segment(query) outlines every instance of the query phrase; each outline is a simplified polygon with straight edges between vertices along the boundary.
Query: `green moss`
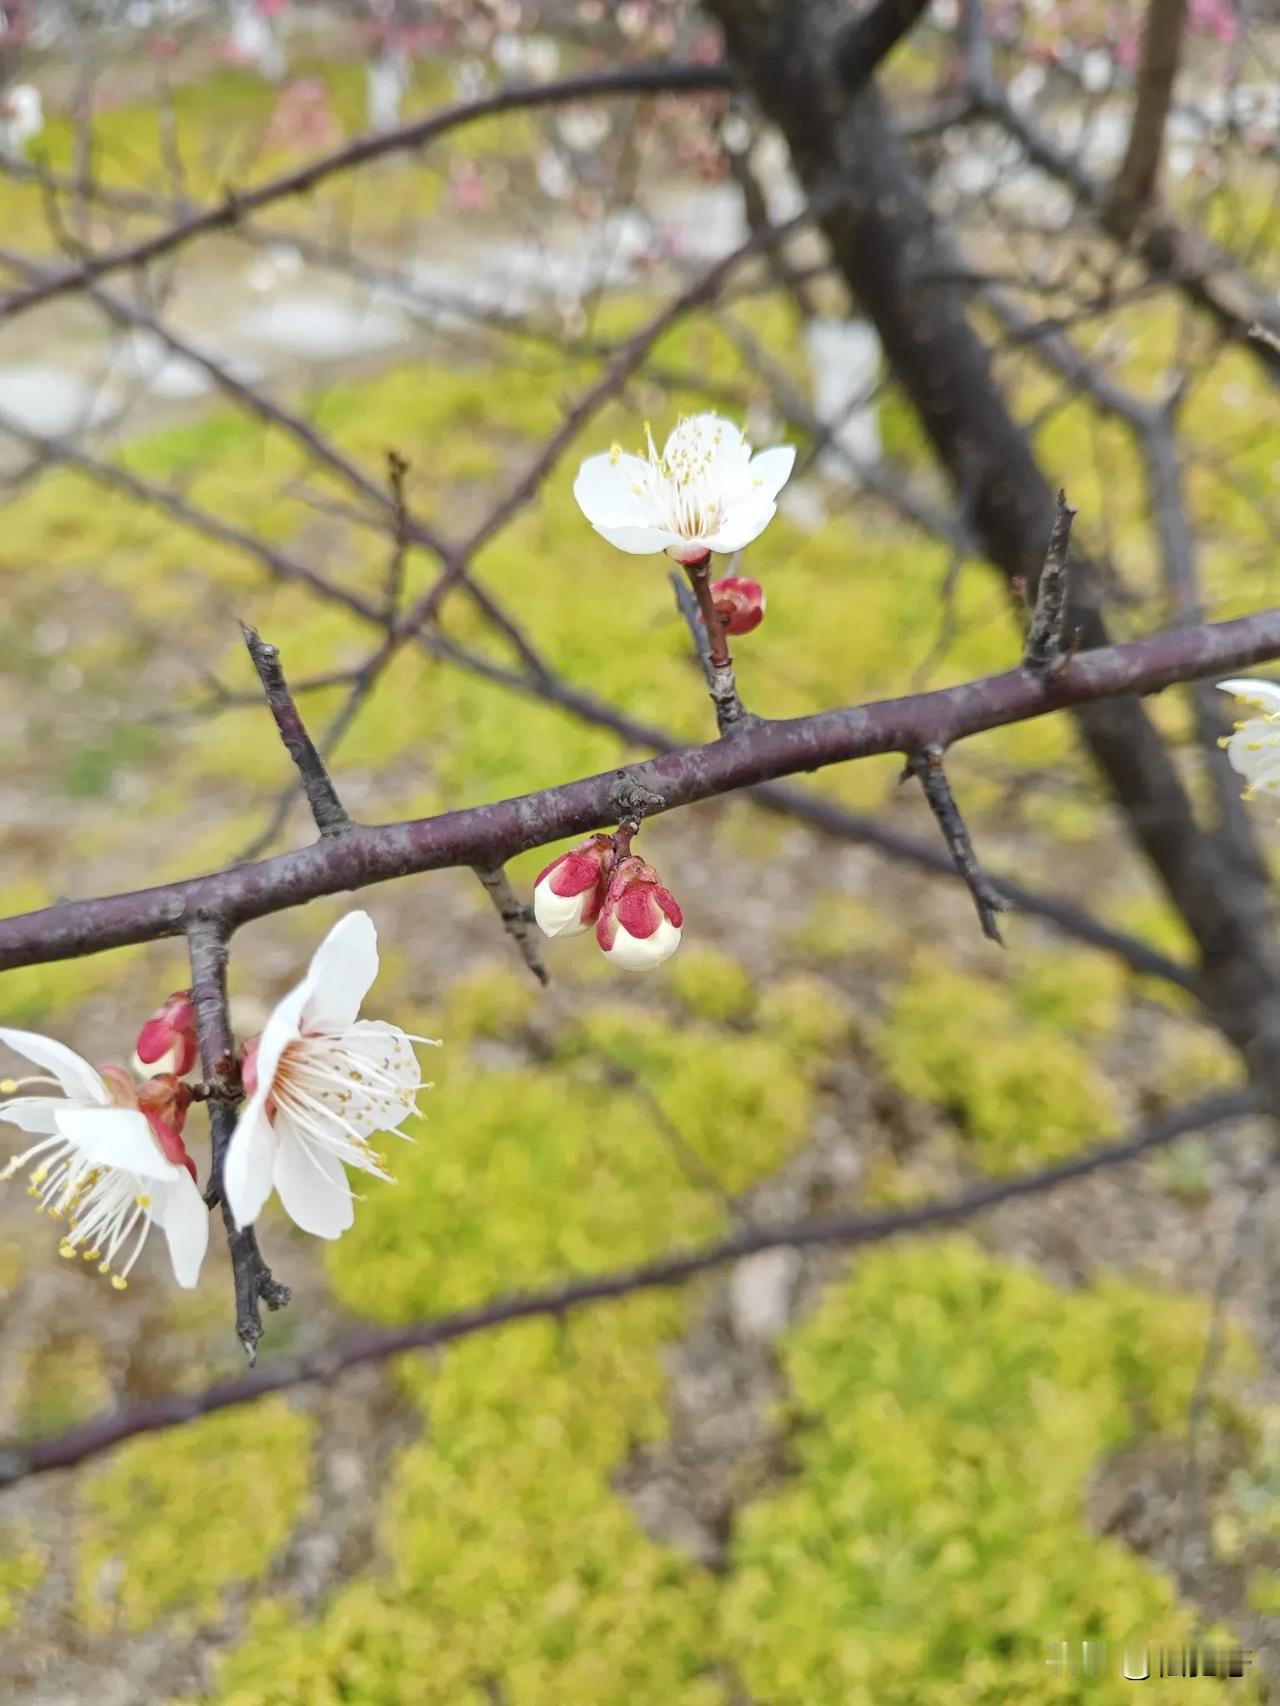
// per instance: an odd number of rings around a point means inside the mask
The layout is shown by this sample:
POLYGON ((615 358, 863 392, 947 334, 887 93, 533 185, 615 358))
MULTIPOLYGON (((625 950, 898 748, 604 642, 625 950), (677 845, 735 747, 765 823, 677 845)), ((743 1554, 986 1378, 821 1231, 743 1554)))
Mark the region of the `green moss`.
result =
POLYGON ((722 1022, 742 1021, 748 1017, 755 1003, 756 995, 749 974, 741 963, 718 949, 695 946, 684 950, 673 963, 669 983, 676 998, 695 1016, 722 1022))
POLYGON ((123 1447, 108 1465, 85 1480, 80 1496, 78 1573, 80 1614, 91 1628, 122 1627, 127 1633, 145 1629, 162 1617, 180 1616, 187 1622, 213 1617, 226 1587, 262 1578, 301 1515, 310 1481, 311 1421, 280 1401, 270 1400, 207 1418, 154 1440, 146 1438, 123 1447))
POLYGON ((922 958, 894 996, 878 1044, 888 1075, 902 1091, 938 1105, 956 1120, 969 1141, 977 1164, 991 1170, 1009 1169, 1060 1156, 1115 1133, 1118 1119, 1111 1091, 1085 1050, 1054 1024, 1028 1017, 1010 992, 982 978, 963 975, 930 958, 922 958))
POLYGON ((27 1525, 6 1523, 0 1526, 0 1631, 15 1627, 21 1614, 23 1601, 44 1577, 47 1567, 47 1555, 45 1549, 36 1543, 27 1525))
POLYGON ((930 1246, 878 1252, 861 1259, 855 1279, 831 1293, 787 1348, 797 1474, 790 1486, 741 1514, 722 1606, 723 1638, 749 1697, 780 1706, 902 1706, 1042 1699, 1125 1701, 1130 1686, 1117 1678, 1063 1686, 1046 1679, 1043 1644, 1049 1639, 1179 1635, 1191 1622, 1175 1605, 1172 1584, 1117 1543, 1088 1532, 1082 1503, 1089 1473, 1100 1456, 1130 1443, 1141 1430, 1173 1430, 1183 1423, 1206 1320, 1199 1304, 1161 1299, 1109 1281, 1070 1296, 958 1239, 930 1246))

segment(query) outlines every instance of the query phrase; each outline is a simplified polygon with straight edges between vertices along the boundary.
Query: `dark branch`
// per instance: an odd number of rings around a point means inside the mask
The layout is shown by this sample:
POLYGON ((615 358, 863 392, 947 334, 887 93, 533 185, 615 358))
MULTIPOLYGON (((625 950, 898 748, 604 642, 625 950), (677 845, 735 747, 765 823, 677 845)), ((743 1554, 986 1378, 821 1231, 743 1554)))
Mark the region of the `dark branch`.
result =
POLYGON ((1040 676, 1050 675, 1060 668, 1067 654, 1064 632, 1069 591, 1069 548, 1071 529, 1077 511, 1066 504, 1065 491, 1058 490, 1056 510, 1045 561, 1035 592, 1035 602, 1024 653, 1024 667, 1040 676))
POLYGON ((278 648, 262 640, 256 630, 241 623, 242 633, 285 747, 296 765, 320 837, 334 837, 351 830, 351 821, 339 799, 324 762, 305 725, 286 682, 278 648))
POLYGON ((836 39, 835 64, 846 94, 853 94, 866 83, 893 49, 917 24, 927 8, 928 0, 875 0, 868 10, 848 23, 836 39))
POLYGON ((549 985, 550 977, 542 958, 540 934, 527 907, 518 899, 503 866, 489 869, 476 867, 476 875, 488 894, 507 932, 513 939, 527 967, 542 985, 549 985))
MULTIPOLYGON (((1177 683, 1231 673, 1280 656, 1280 607, 1228 622, 1173 630, 1131 643, 1082 652, 1044 683, 1023 669, 924 694, 781 721, 760 720, 732 740, 671 752, 631 768, 632 780, 662 797, 665 811, 830 764, 888 752, 912 753, 1066 708, 1155 692, 1177 683)), ((230 928, 319 898, 417 872, 467 865, 491 868, 517 853, 618 821, 612 805, 618 773, 611 771, 508 800, 386 826, 353 826, 346 834, 251 865, 115 896, 65 902, 0 922, 0 969, 73 957, 177 934, 202 912, 223 919, 230 928)))
POLYGON ((709 556, 700 563, 685 565, 691 595, 682 588, 677 593, 677 600, 693 633, 695 647, 704 671, 720 735, 743 731, 753 719, 748 718, 738 694, 731 656, 728 650, 724 626, 710 590, 709 556), (691 596, 694 614, 690 615, 686 598, 691 596))
POLYGON ((220 1201, 231 1261, 236 1301, 236 1330, 251 1365, 256 1361, 256 1347, 263 1333, 259 1304, 264 1301, 272 1311, 284 1306, 290 1299, 289 1289, 275 1281, 259 1250, 253 1227, 237 1230, 223 1188, 223 1170, 227 1150, 236 1122, 236 1104, 242 1092, 229 1015, 226 984, 228 929, 219 919, 208 916, 194 918, 187 930, 193 996, 204 1077, 210 1089, 211 1162, 208 1199, 212 1205, 220 1201))
POLYGON ((975 854, 969 834, 953 795, 944 768, 942 750, 935 745, 910 758, 904 774, 918 777, 926 798, 942 833, 956 869, 971 892, 984 936, 1000 945, 1004 945, 997 921, 997 914, 1007 909, 1008 903, 984 872, 975 854))
POLYGON ((335 1347, 194 1393, 172 1395, 104 1415, 61 1434, 0 1450, 0 1486, 81 1463, 127 1440, 308 1383, 330 1380, 347 1369, 416 1350, 433 1349, 513 1322, 538 1318, 561 1319, 586 1305, 624 1298, 644 1291, 674 1287, 760 1252, 777 1248, 866 1247, 895 1237, 963 1223, 1008 1201, 1045 1193, 1096 1172, 1129 1163, 1186 1135, 1260 1113, 1261 1096, 1248 1089, 1223 1093, 1162 1116, 1134 1136, 1043 1170, 984 1182, 951 1197, 874 1214, 850 1215, 746 1228, 717 1243, 638 1265, 536 1291, 518 1293, 395 1329, 363 1331, 335 1347))

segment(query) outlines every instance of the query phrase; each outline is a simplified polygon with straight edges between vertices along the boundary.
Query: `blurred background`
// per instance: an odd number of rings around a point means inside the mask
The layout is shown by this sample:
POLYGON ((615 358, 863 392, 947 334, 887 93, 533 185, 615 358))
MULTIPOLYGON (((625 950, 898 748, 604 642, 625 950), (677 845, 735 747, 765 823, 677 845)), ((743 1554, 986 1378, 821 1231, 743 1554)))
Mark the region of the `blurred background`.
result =
MULTIPOLYGON (((767 621, 735 646, 744 700, 776 717, 919 690, 1014 666, 1020 651, 1016 578, 1042 556, 1048 527, 1029 526, 1001 564, 983 488, 921 423, 910 350, 850 285, 858 264, 806 213, 820 138, 797 167, 786 115, 855 7, 621 3, 4 0, 0 41, 0 914, 152 883, 302 844, 312 833, 240 641, 239 618, 276 643, 353 816, 383 822, 530 791, 714 733, 703 685, 661 561, 620 556, 589 530, 570 494, 578 459, 711 407, 801 454, 779 518, 739 565, 768 588, 767 621), (719 66, 725 24, 741 82, 517 104, 247 204, 303 163, 494 91, 670 61, 719 66), (454 576, 426 622, 392 638, 445 565, 454 576), (770 78, 768 30, 795 30, 770 78)), ((1271 1129, 1243 1120, 965 1226, 852 1256, 774 1250, 688 1288, 504 1329, 161 1434, 0 1494, 0 1698, 40 1705, 210 1701, 225 1706, 832 1706, 1127 1699, 1132 1683, 1046 1668, 1047 1642, 1232 1636, 1256 1655, 1243 1681, 1149 1681, 1150 1697, 1272 1699, 1280 1658, 1280 1352, 1271 1129)), ((988 870, 1023 885, 1002 952, 983 938, 921 797, 888 758, 827 771, 764 803, 733 797, 659 819, 642 841, 685 910, 684 945, 661 971, 629 981, 584 939, 547 945, 552 985, 541 991, 467 872, 408 879, 366 892, 384 959, 368 1012, 443 1041, 425 1118, 339 1244, 321 1247, 269 1210, 262 1239, 294 1305, 269 1319, 262 1360, 324 1346, 362 1320, 393 1324, 786 1217, 908 1203, 1060 1159, 1245 1078, 1249 1026, 1186 987, 1214 948, 1135 845, 1135 800, 1113 800, 1064 715, 968 741, 948 769, 988 870)), ((1121 639, 1276 599, 1276 351, 1249 331, 1276 311, 1280 34, 1266 2, 935 1, 878 70, 871 114, 946 251, 917 307, 960 305, 1021 443, 1077 507, 1093 605, 1121 639), (1150 55, 1143 32, 1173 52, 1163 111, 1150 55), (1133 140, 1155 103, 1154 162, 1133 140)), ((16 1186, 0 1200, 0 1433, 22 1441, 123 1403, 239 1372, 228 1276, 216 1239, 198 1291, 179 1295, 152 1249, 123 1297, 67 1262, 16 1186)), ((180 943, 5 973, 0 1018, 124 1062, 143 1019, 187 976, 180 943)), ((1240 809, 1205 696, 1166 694, 1148 710, 1204 835, 1187 856, 1260 945, 1275 918, 1230 862, 1275 865, 1271 812, 1240 809)), ((233 1017, 252 1032, 346 904, 320 902, 244 929, 232 957, 233 1017)), ((509 867, 522 895, 549 854, 509 867)))

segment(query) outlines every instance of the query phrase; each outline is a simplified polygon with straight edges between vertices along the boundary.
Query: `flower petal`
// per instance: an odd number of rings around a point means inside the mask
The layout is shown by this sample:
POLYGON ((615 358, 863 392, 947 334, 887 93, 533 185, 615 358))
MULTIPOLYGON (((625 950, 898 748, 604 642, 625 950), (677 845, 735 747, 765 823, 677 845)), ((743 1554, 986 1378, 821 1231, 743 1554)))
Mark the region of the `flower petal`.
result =
POLYGON ((656 510, 648 491, 649 464, 635 455, 609 452, 588 458, 582 464, 573 486, 573 494, 588 521, 599 530, 613 526, 647 526, 655 520, 656 510))
POLYGON ((101 1077, 93 1067, 65 1045, 36 1033, 0 1027, 0 1042, 48 1072, 56 1079, 67 1097, 78 1102, 104 1107, 110 1105, 110 1097, 101 1077))
POLYGON ((597 532, 615 547, 629 554, 654 554, 675 547, 686 550, 690 541, 670 531, 657 527, 625 526, 595 526, 597 532))
POLYGON ((754 500, 735 507, 722 527, 703 541, 706 549, 719 554, 733 554, 758 538, 778 511, 776 504, 758 497, 754 500))
POLYGON ((139 1110, 116 1108, 66 1108, 59 1110, 57 1128, 93 1165, 125 1171, 153 1180, 168 1179, 175 1173, 175 1164, 168 1161, 162 1153, 145 1116, 139 1110))
POLYGON ((379 967, 376 928, 366 911, 356 911, 346 915, 333 926, 314 954, 309 973, 311 992, 304 1006, 302 1016, 304 1029, 311 1024, 340 1027, 350 1024, 357 1017, 361 1004, 376 978, 379 967))
POLYGON ((1247 705, 1267 715, 1280 714, 1280 683, 1257 678, 1237 678, 1217 683, 1220 690, 1230 693, 1247 705))
POLYGON ((350 1187, 342 1163, 331 1153, 306 1144, 290 1134, 288 1124, 282 1122, 281 1137, 275 1159, 273 1177, 276 1190, 287 1213, 302 1230, 327 1239, 335 1239, 354 1222, 354 1210, 350 1187))
POLYGON ((772 502, 791 476, 795 461, 796 453, 795 447, 790 445, 771 448, 758 453, 750 460, 749 475, 754 489, 758 495, 772 502))
POLYGON ((709 411, 679 421, 668 437, 663 452, 663 460, 668 463, 683 451, 695 455, 710 453, 714 467, 721 477, 731 477, 735 471, 746 465, 750 449, 736 423, 709 411))
POLYGON ((179 1286, 188 1289, 195 1287, 208 1244, 209 1234, 209 1212, 197 1186, 184 1169, 179 1169, 170 1183, 156 1195, 151 1216, 164 1230, 175 1277, 179 1286))
POLYGON ((266 1092, 260 1085, 259 1091, 245 1104, 229 1144, 224 1165, 223 1188, 236 1225, 239 1230, 256 1220, 271 1193, 277 1139, 265 1110, 266 1092))
POLYGON ((66 1105, 60 1098, 42 1097, 23 1097, 0 1103, 0 1121, 11 1123, 23 1131, 40 1134, 53 1134, 58 1128, 57 1115, 66 1105))

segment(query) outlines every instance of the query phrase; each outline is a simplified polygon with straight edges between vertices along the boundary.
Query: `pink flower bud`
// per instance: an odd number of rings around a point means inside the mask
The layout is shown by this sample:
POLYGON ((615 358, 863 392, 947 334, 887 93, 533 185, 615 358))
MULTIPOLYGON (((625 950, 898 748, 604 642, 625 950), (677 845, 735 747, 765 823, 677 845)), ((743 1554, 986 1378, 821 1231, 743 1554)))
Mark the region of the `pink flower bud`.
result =
POLYGON ((196 1165, 186 1149, 180 1134, 192 1099, 191 1089, 171 1072, 153 1076, 140 1086, 136 1092, 138 1107, 146 1118, 166 1159, 187 1169, 193 1180, 197 1180, 196 1165))
POLYGON ((199 1051, 195 1025, 195 1012, 190 990, 181 990, 172 994, 144 1025, 139 1035, 136 1046, 137 1059, 143 1066, 182 1076, 191 1071, 197 1060, 199 1051))
POLYGON ((596 926, 597 942, 614 963, 628 969, 646 969, 661 964, 675 952, 682 935, 682 911, 670 892, 663 886, 656 870, 637 856, 624 858, 614 870, 596 926))
POLYGON ((256 1093, 258 1086, 258 1070, 257 1065, 258 1053, 261 1041, 261 1032, 246 1040, 241 1046, 240 1055, 240 1064, 242 1084, 245 1095, 251 1097, 256 1093))
POLYGON ((536 880, 533 897, 535 920, 548 937, 577 934, 590 928, 599 915, 614 860, 613 842, 609 835, 595 834, 547 865, 536 880))
POLYGON ((766 603, 765 591, 759 582, 745 577, 730 576, 711 583, 710 590, 717 610, 729 635, 737 636, 746 634, 757 628, 764 618, 766 603))

